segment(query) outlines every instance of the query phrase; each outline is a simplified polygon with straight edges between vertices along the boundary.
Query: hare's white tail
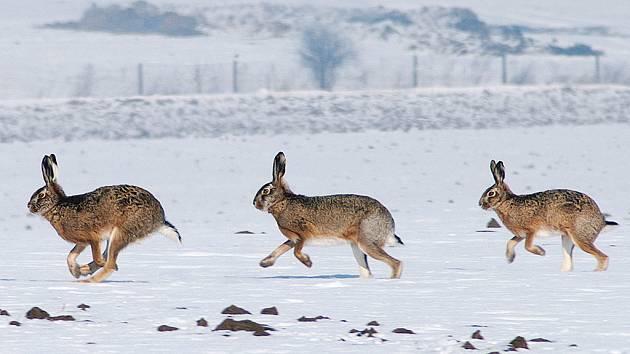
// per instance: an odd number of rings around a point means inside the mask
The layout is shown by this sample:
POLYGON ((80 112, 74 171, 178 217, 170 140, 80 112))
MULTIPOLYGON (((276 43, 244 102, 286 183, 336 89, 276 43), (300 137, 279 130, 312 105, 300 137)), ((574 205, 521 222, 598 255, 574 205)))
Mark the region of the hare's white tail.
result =
POLYGON ((386 245, 389 246, 393 246, 404 245, 404 243, 401 238, 397 235, 394 234, 394 235, 387 240, 386 245))
POLYGON ((175 226, 170 223, 171 222, 165 221, 163 225, 157 230, 157 232, 181 244, 182 240, 181 236, 175 226))

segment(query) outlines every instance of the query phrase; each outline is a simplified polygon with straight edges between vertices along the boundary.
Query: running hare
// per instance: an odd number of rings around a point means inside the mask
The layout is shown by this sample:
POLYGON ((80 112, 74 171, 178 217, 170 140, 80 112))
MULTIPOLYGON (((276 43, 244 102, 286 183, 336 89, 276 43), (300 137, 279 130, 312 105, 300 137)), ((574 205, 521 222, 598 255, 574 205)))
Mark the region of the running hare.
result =
POLYGON ((286 161, 285 155, 280 151, 274 159, 272 176, 273 180, 260 188, 252 202, 257 209, 271 213, 274 217, 282 234, 289 239, 278 247, 268 256, 260 262, 260 266, 265 267, 272 266, 278 257, 294 247, 294 256, 305 265, 310 268, 312 263, 308 255, 301 253, 305 243, 337 240, 350 243, 356 260, 359 264, 361 277, 368 277, 372 275, 368 266, 366 254, 389 265, 392 269, 391 278, 400 278, 402 270, 402 263, 389 255, 383 250, 384 245, 402 244, 400 238, 394 234, 394 221, 390 213, 381 203, 369 197, 349 194, 311 197, 295 194, 290 190, 284 178, 286 161))
POLYGON ((136 186, 122 185, 102 187, 86 194, 67 196, 58 182, 58 167, 55 154, 49 156, 44 156, 42 163, 42 170, 45 186, 39 189, 31 196, 28 206, 30 212, 41 215, 49 221, 62 239, 75 244, 67 258, 67 264, 72 275, 76 278, 92 274, 102 267, 100 271, 84 281, 87 282, 100 282, 107 278, 114 270, 118 270, 116 262, 119 252, 129 244, 144 238, 156 231, 181 242, 181 238, 176 228, 165 220, 163 208, 155 197, 147 191, 136 186), (87 246, 91 246, 93 261, 89 264, 78 266, 76 259, 87 246), (100 242, 107 239, 108 243, 105 253, 101 255, 100 242))
POLYGON ((495 183, 484 192, 480 199, 479 204, 483 209, 494 209, 503 223, 515 236, 507 242, 506 257, 508 262, 512 263, 515 257, 514 247, 525 238, 525 249, 532 253, 543 256, 546 252, 540 246, 534 245, 535 237, 556 233, 562 235, 563 255, 562 271, 571 271, 573 267, 572 254, 575 243, 584 251, 592 255, 597 259, 598 265, 595 271, 603 271, 607 269, 608 263, 608 257, 593 245, 601 230, 607 225, 616 225, 616 222, 607 222, 593 199, 582 193, 570 190, 551 190, 525 195, 518 195, 513 193, 504 181, 505 173, 503 161, 496 162, 492 160, 490 166, 491 171, 494 177, 495 183))

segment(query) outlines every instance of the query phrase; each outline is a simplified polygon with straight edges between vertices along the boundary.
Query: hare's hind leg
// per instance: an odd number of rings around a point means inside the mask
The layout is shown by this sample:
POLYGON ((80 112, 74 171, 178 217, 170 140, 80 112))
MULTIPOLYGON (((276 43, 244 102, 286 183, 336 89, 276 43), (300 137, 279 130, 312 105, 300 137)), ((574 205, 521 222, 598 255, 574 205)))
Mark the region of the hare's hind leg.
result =
POLYGON ((593 240, 597 237, 596 233, 593 237, 590 232, 586 231, 580 231, 572 230, 568 232, 568 233, 574 243, 583 251, 592 255, 596 258, 598 263, 597 267, 594 271, 605 271, 608 266, 608 256, 602 252, 593 244, 593 240))
POLYGON ((375 259, 383 262, 389 265, 392 269, 391 278, 400 278, 402 271, 402 262, 392 257, 388 254, 378 245, 371 243, 360 242, 359 246, 366 254, 375 259))
POLYGON ((356 243, 351 243, 351 247, 355 258, 359 266, 360 272, 360 278, 371 278, 372 274, 369 268, 367 260, 367 256, 359 247, 356 243))
POLYGON ((273 265, 278 257, 290 250, 290 249, 294 247, 294 242, 290 240, 288 240, 276 248, 273 252, 266 257, 260 261, 259 265, 265 268, 273 265))
POLYGON ((523 238, 519 236, 514 236, 512 239, 508 240, 506 248, 506 258, 508 263, 512 263, 514 261, 515 257, 515 248, 519 242, 520 243, 523 239, 523 238))
POLYGON ((570 236, 566 235, 562 235, 563 257, 563 262, 561 268, 561 272, 568 272, 573 270, 573 266, 572 255, 574 247, 574 244, 570 236))
POLYGON ((82 274, 79 266, 76 260, 82 251, 87 247, 87 243, 77 243, 70 252, 67 257, 67 264, 70 272, 74 277, 78 279, 82 274))
MULTIPOLYGON (((91 275, 99 269, 103 267, 106 262, 109 246, 109 240, 107 240, 106 246, 101 256, 102 263, 96 261, 97 258, 94 258, 94 254, 95 250, 92 247, 93 258, 92 262, 80 266, 81 275, 91 275)), ((98 245, 99 247, 98 252, 100 255, 100 243, 98 245)))
POLYGON ((85 280, 85 282, 97 283, 102 281, 109 277, 113 272, 118 270, 118 267, 116 263, 118 255, 122 249, 124 249, 128 244, 127 238, 125 236, 124 232, 117 228, 112 231, 106 262, 103 268, 91 277, 85 280))

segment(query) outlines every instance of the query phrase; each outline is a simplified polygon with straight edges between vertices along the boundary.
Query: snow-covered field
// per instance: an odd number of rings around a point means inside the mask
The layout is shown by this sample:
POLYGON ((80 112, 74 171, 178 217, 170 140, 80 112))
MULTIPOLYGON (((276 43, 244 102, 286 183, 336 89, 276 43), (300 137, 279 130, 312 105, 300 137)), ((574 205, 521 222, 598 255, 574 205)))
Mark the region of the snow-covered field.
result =
POLYGON ((226 136, 211 138, 15 142, 0 144, 3 159, 0 213, 0 307, 12 315, 0 317, 0 344, 3 352, 232 352, 271 353, 321 352, 455 353, 468 352, 460 347, 468 339, 482 352, 503 351, 515 336, 547 338, 551 343, 529 343, 532 352, 563 353, 624 353, 630 348, 630 323, 628 238, 630 178, 626 162, 630 144, 628 124, 471 130, 420 130, 384 132, 226 136), (43 154, 52 152, 58 154, 61 182, 67 193, 82 193, 106 184, 131 183, 146 187, 160 199, 171 222, 180 228, 185 243, 181 247, 159 235, 120 254, 119 269, 105 284, 77 284, 66 269, 65 256, 70 249, 44 220, 27 215, 26 204, 31 193, 42 184, 39 163, 43 154), (272 156, 282 149, 288 158, 286 178, 296 192, 308 194, 356 193, 370 195, 382 201, 392 212, 406 246, 387 250, 405 263, 402 280, 387 280, 388 268, 371 260, 376 279, 361 280, 349 247, 306 247, 315 265, 308 270, 288 253, 273 268, 261 269, 257 262, 284 240, 270 216, 253 209, 252 199, 259 186, 270 180, 272 156), (477 207, 478 197, 493 181, 487 165, 492 158, 505 160, 508 182, 514 191, 524 193, 555 187, 571 188, 589 193, 620 227, 601 234, 597 245, 610 256, 610 269, 603 273, 594 273, 595 259, 576 249, 574 273, 560 273, 561 250, 559 237, 538 240, 547 250, 545 258, 529 254, 519 246, 515 263, 507 265, 503 255, 508 233, 505 229, 485 230, 491 215, 477 207), (225 317, 220 310, 233 303, 255 313, 234 318, 249 318, 277 329, 267 337, 254 337, 248 332, 211 332, 225 317), (73 323, 25 319, 25 312, 36 305, 55 315, 70 314, 77 319, 73 323), (377 339, 347 333, 353 328, 361 330, 372 320, 379 321, 377 339), (280 316, 259 315, 260 308, 277 305, 280 316), (330 316, 318 322, 297 322, 298 317, 330 316), (180 328, 174 332, 157 332, 157 326, 165 324, 180 328), (416 334, 396 334, 391 331, 398 326, 413 330, 416 334), (479 328, 486 340, 471 340, 470 335, 479 328), (208 328, 194 325, 202 316, 210 323, 208 328), (92 306, 86 312, 76 308, 81 302, 92 306), (8 325, 13 319, 22 323, 20 327, 8 325), (247 229, 256 234, 234 234, 247 229))
POLYGON ((318 92, 274 93, 264 92, 250 95, 129 97, 98 99, 17 100, 0 102, 0 142, 35 141, 44 139, 83 140, 96 138, 111 140, 135 138, 194 137, 214 137, 226 135, 287 134, 359 132, 370 130, 387 131, 425 129, 526 127, 548 125, 575 125, 613 123, 627 123, 630 118, 630 88, 622 86, 579 86, 575 87, 496 87, 344 92, 336 93, 318 92))

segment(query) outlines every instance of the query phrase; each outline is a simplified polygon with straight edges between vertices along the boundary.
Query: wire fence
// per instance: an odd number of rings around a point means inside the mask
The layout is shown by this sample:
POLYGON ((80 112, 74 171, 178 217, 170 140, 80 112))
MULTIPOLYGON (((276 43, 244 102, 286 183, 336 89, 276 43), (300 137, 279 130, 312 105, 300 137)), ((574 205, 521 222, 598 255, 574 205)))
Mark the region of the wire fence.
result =
MULTIPOLYGON (((0 97, 9 98, 102 97, 140 95, 173 95, 196 94, 250 93, 262 90, 275 91, 293 91, 318 89, 309 69, 297 62, 248 62, 240 61, 236 55, 232 62, 208 64, 169 64, 148 62, 116 67, 87 63, 77 66, 57 67, 54 71, 31 69, 24 75, 14 73, 4 75, 4 84, 0 89, 0 97)), ((487 56, 432 56, 411 55, 407 57, 395 56, 372 57, 354 62, 339 69, 333 90, 400 89, 419 87, 448 86, 529 85, 562 84, 586 84, 597 83, 630 85, 630 62, 624 58, 602 57, 516 56, 501 57, 487 56)), ((0 66, 0 78, 8 71, 0 66)))

